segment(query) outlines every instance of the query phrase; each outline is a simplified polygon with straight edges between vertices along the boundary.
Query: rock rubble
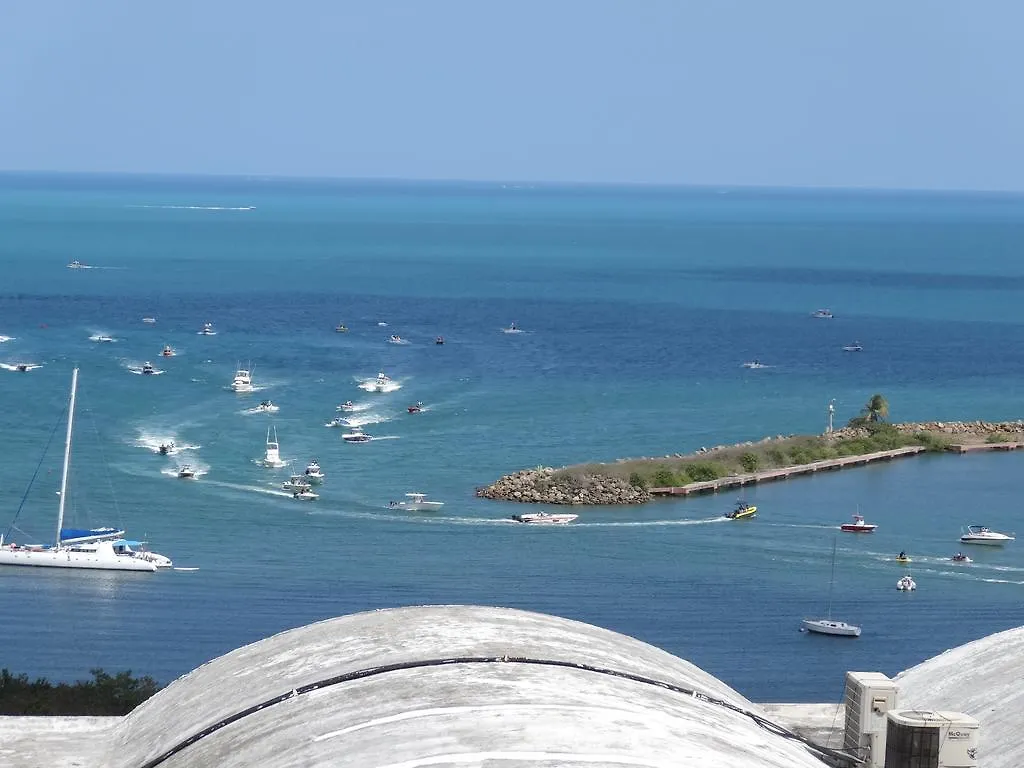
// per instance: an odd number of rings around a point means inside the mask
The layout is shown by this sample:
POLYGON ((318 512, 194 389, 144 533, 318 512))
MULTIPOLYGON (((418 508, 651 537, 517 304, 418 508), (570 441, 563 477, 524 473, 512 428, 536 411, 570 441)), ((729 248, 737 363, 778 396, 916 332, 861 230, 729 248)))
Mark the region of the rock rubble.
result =
POLYGON ((483 498, 531 503, 574 505, 611 505, 638 504, 650 500, 651 496, 645 489, 631 485, 628 481, 608 476, 559 472, 548 466, 534 469, 524 470, 502 477, 491 485, 478 489, 476 495, 483 498))

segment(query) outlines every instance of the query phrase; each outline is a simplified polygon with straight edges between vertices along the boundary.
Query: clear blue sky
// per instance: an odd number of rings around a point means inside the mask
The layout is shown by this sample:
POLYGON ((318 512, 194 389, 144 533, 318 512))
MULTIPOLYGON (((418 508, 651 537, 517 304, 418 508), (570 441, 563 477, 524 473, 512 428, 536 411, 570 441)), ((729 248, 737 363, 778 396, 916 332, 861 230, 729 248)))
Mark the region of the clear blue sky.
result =
POLYGON ((1020 0, 634 0, 360 0, 167 0, 5 0, 0 7, 0 169, 745 185, 1024 189, 1024 90, 1024 3, 1020 0))

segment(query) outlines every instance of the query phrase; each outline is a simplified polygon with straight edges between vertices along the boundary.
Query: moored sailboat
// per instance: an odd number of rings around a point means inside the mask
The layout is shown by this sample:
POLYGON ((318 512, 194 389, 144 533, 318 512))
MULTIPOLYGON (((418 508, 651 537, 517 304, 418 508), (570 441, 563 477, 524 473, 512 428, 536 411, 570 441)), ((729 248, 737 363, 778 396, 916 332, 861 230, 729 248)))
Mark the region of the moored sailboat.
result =
POLYGON ((836 551, 836 541, 833 540, 832 569, 829 588, 826 615, 825 619, 802 619, 802 630, 814 633, 834 636, 851 637, 859 637, 861 633, 861 627, 842 621, 834 620, 831 616, 831 606, 834 583, 836 551))

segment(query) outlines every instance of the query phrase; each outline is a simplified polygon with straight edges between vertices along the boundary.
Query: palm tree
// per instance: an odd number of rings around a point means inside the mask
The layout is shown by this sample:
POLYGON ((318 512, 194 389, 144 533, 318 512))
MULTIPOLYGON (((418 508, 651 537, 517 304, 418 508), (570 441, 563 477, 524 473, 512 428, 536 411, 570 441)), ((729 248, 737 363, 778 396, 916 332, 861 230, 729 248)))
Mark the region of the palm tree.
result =
POLYGON ((875 394, 869 400, 862 410, 862 414, 867 421, 874 423, 883 422, 888 418, 889 412, 889 406, 887 400, 880 394, 875 394))

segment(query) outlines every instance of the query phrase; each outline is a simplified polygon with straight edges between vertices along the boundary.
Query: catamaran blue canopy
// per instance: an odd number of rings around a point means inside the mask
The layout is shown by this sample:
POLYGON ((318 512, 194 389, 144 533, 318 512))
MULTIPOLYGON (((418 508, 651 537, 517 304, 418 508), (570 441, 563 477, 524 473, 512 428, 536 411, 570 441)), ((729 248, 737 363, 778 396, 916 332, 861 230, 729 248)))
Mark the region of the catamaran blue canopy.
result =
POLYGON ((80 543, 99 540, 122 537, 126 531, 111 527, 98 527, 100 528, 87 529, 61 528, 60 535, 61 541, 65 543, 80 543))

